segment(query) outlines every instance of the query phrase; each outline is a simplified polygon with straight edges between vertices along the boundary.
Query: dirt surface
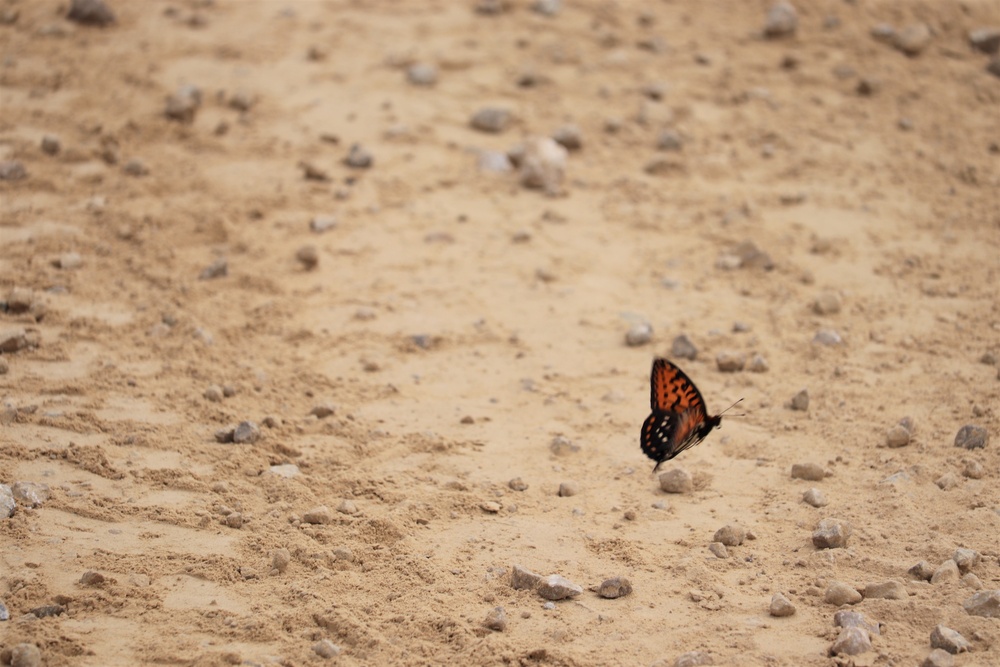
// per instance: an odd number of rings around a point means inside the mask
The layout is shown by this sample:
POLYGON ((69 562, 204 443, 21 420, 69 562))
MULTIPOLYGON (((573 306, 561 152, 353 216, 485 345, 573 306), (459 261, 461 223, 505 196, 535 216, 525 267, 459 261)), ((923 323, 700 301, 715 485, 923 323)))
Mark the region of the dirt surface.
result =
POLYGON ((648 665, 654 664, 917 665, 931 652, 931 630, 944 623, 971 643, 955 665, 1000 665, 1000 619, 973 615, 962 606, 977 590, 1000 590, 1000 81, 968 39, 969 30, 1000 26, 997 0, 800 1, 795 35, 763 37, 767 1, 567 2, 552 16, 513 0, 499 14, 477 12, 472 1, 114 1, 115 23, 102 27, 67 21, 68 0, 1 0, 0 33, 0 216, 0 328, 9 347, 0 357, 0 482, 48 484, 49 497, 0 521, 0 647, 35 644, 45 665, 399 664, 648 665), (690 472, 691 491, 667 495, 637 443, 648 408, 650 363, 684 333, 697 348, 696 359, 674 359, 697 383, 712 415, 743 398, 705 442, 662 467, 690 472), (582 146, 568 152, 564 179, 524 188, 517 171, 490 171, 505 150, 569 124, 578 126, 582 146), (831 587, 882 630, 859 656, 830 656, 837 633, 831 587), (538 592, 511 587, 513 565, 577 583, 583 594, 548 605, 538 592), (851 523, 847 546, 818 550, 811 536, 822 518, 851 523), (980 556, 930 582, 907 571, 921 560, 934 572, 961 547, 980 556), (914 56, 871 34, 880 23, 901 30, 919 22, 914 56), (471 127, 472 114, 489 105, 510 111, 510 126, 492 134, 471 127), (718 354, 760 356, 767 369, 721 372, 718 354), (729 524, 751 531, 742 544, 709 551, 717 530, 729 524), (954 446, 967 423, 984 428, 993 440, 977 450, 954 446), (613 575, 630 579, 632 594, 607 600, 594 591, 613 575), (784 594, 797 611, 786 618, 768 614, 773 594, 784 594), (646 323, 653 329, 648 344, 627 345, 625 332, 646 323), (367 168, 344 163, 354 143, 373 157, 367 168), (794 479, 792 465, 816 463, 821 480, 794 479), (886 433, 906 416, 913 426, 890 448, 886 433), (243 420, 250 442, 218 442, 243 420), (505 610, 503 631, 483 625, 496 606, 505 610), (802 502, 811 486, 826 496, 825 507, 802 502), (898 599, 877 598, 874 584, 888 582, 898 599), (809 391, 807 410, 789 407, 801 389, 809 391), (410 82, 414 63, 437 81, 410 82))

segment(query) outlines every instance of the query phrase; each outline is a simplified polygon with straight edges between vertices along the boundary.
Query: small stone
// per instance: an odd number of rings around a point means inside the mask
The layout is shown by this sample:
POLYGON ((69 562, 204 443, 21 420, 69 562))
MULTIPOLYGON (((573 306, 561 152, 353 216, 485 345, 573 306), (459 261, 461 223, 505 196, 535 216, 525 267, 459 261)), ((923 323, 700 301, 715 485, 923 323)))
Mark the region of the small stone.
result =
POLYGON ((830 650, 831 654, 836 655, 859 655, 873 649, 869 634, 866 630, 856 627, 849 627, 842 630, 837 638, 832 644, 830 650))
POLYGON ((849 522, 832 519, 823 519, 819 523, 812 535, 812 542, 817 549, 826 549, 841 548, 845 547, 849 538, 852 533, 852 527, 849 522))
POLYGON ((297 465, 293 464, 284 464, 280 465, 274 465, 269 467, 267 472, 269 474, 288 479, 294 478, 299 475, 301 471, 297 465))
POLYGON ((254 422, 248 421, 243 421, 238 424, 233 433, 233 442, 237 444, 252 444, 259 440, 261 433, 259 428, 254 422))
POLYGON ((746 362, 746 354, 724 351, 717 354, 716 359, 717 368, 721 372, 738 372, 744 369, 746 362))
POLYGON ((769 371, 769 364, 763 356, 759 354, 754 354, 747 365, 747 371, 755 373, 761 373, 769 371))
POLYGON ((48 134, 43 136, 41 143, 41 150, 46 154, 52 156, 57 155, 61 150, 61 141, 58 136, 48 134))
POLYGON ((615 599, 626 596, 632 593, 633 588, 628 578, 619 576, 604 580, 601 584, 598 590, 598 595, 603 598, 610 599, 615 599))
POLYGON ((219 258, 203 269, 199 275, 199 280, 207 280, 219 278, 228 275, 228 261, 224 258, 219 258))
POLYGON ((438 77, 438 68, 432 64, 426 63, 414 63, 407 68, 407 79, 411 84, 419 86, 432 86, 437 83, 438 77))
POLYGON ((795 614, 796 609, 786 596, 779 592, 773 594, 769 608, 770 615, 776 617, 787 617, 795 614))
POLYGON ((470 121, 471 127, 480 131, 492 133, 500 133, 507 129, 511 122, 512 118, 510 111, 504 108, 492 107, 484 107, 475 112, 470 121))
POLYGON ((960 577, 959 569, 954 560, 949 559, 945 561, 935 570, 930 579, 931 584, 938 584, 953 581, 957 581, 960 577))
POLYGON ((35 645, 28 643, 19 643, 10 648, 9 659, 9 663, 10 667, 39 667, 42 665, 40 649, 35 645))
POLYGON ((566 456, 580 451, 580 446, 575 444, 569 438, 559 435, 554 437, 550 444, 550 451, 557 456, 566 456))
POLYGON ((303 175, 305 179, 323 182, 329 181, 330 179, 328 172, 323 168, 309 161, 301 161, 297 164, 303 171, 303 175))
POLYGON ((711 542, 708 546, 709 551, 715 556, 720 559, 724 559, 729 557, 728 551, 725 545, 721 542, 715 541, 717 542, 711 542))
POLYGON ((82 258, 78 253, 72 252, 60 254, 56 262, 56 265, 63 270, 71 270, 79 268, 82 264, 82 258))
POLYGON ((979 553, 974 550, 966 548, 957 548, 951 559, 956 563, 961 573, 968 572, 979 564, 981 558, 979 553))
POLYGON ((886 431, 886 445, 892 448, 896 448, 905 446, 909 444, 911 436, 909 431, 901 425, 897 424, 886 431))
POLYGON ((818 508, 826 506, 828 503, 824 493, 820 490, 814 487, 813 487, 804 492, 803 497, 803 501, 812 506, 818 508))
POLYGON ((291 556, 290 551, 286 548, 277 548, 272 553, 272 569, 280 573, 284 573, 287 569, 291 561, 291 556))
POLYGON ((568 151, 549 137, 537 137, 526 141, 522 158, 519 166, 520 180, 525 187, 536 189, 541 189, 548 194, 559 194, 565 174, 568 151))
POLYGON ((951 472, 947 472, 935 480, 935 484, 941 489, 945 491, 951 490, 959 485, 959 481, 956 475, 951 472))
POLYGON ((732 254, 739 259, 739 267, 753 269, 761 269, 765 271, 771 271, 775 265, 769 254, 760 249, 753 241, 748 239, 737 245, 732 254))
POLYGON ((793 396, 789 404, 790 408, 797 411, 807 411, 809 407, 809 394, 807 388, 803 388, 793 396))
POLYGON ((88 570, 81 575, 80 582, 82 585, 89 586, 99 586, 105 583, 105 579, 104 575, 96 571, 88 570))
POLYGON ((930 43, 932 36, 930 29, 925 23, 916 23, 908 26, 897 32, 894 39, 893 44, 898 50, 911 57, 915 57, 925 50, 930 43))
POLYGON ((168 118, 184 123, 192 123, 201 104, 202 99, 202 95, 201 91, 198 87, 190 85, 183 85, 172 95, 167 100, 164 112, 168 118))
POLYGON ((924 660, 921 664, 921 667, 954 667, 954 659, 952 655, 943 649, 933 649, 924 660))
POLYGON ((969 31, 969 42, 973 47, 982 52, 988 54, 995 54, 1000 52, 1000 28, 983 27, 969 31))
POLYGON ((710 653, 702 651, 691 651, 682 654, 675 659, 674 667, 698 667, 714 665, 714 660, 710 653))
POLYGON ((537 587, 538 594, 545 599, 555 601, 577 596, 583 592, 582 588, 557 574, 553 574, 546 577, 542 578, 537 587))
POLYGON ((682 468, 675 468, 662 473, 659 477, 660 489, 667 493, 678 494, 686 494, 693 491, 693 477, 688 471, 682 468))
POLYGON ((222 392, 224 397, 228 398, 236 395, 237 391, 236 387, 229 385, 224 385, 222 388, 222 392))
POLYGON ((882 81, 877 78, 865 76, 860 79, 857 84, 855 89, 858 95, 865 97, 871 97, 879 93, 882 88, 882 81))
POLYGON ((985 428, 980 426, 968 424, 962 427, 956 435, 954 443, 955 447, 961 447, 967 449, 985 448, 989 443, 989 434, 985 428))
POLYGON ((490 630, 498 632, 502 632, 506 629, 507 623, 507 619, 503 606, 497 606, 487 614, 486 618, 483 623, 484 627, 490 630))
POLYGON ((559 127, 553 133, 551 138, 559 144, 569 151, 576 151, 581 149, 583 144, 582 139, 582 132, 579 126, 570 124, 559 127))
POLYGON ((793 464, 791 470, 791 479, 800 479, 810 481, 822 481, 826 476, 826 471, 821 465, 811 462, 793 464))
POLYGON ((789 2, 778 2, 771 6, 766 15, 763 32, 766 37, 771 38, 779 38, 789 36, 795 34, 797 27, 797 14, 795 9, 789 2))
POLYGON ((319 253, 317 247, 311 244, 307 244, 299 248, 296 252, 295 256, 297 260, 302 266, 307 271, 315 269, 318 265, 319 261, 319 253))
POLYGON ((9 620, 10 616, 9 610, 4 602, 0 599, 0 622, 7 621, 9 620))
POLYGON ((527 590, 534 589, 540 582, 543 577, 519 565, 515 564, 512 569, 511 576, 511 586, 516 590, 527 590))
POLYGON ((671 345, 671 355, 676 358, 695 360, 697 354, 697 349, 686 334, 679 334, 673 341, 671 345))
POLYGON ((558 495, 561 497, 568 497, 576 495, 581 491, 578 483, 571 481, 561 482, 558 491, 558 495))
POLYGON ((515 491, 524 491, 528 489, 528 484, 523 481, 520 477, 515 477, 508 482, 508 487, 515 491))
POLYGON ((72 0, 71 6, 68 14, 67 19, 81 24, 102 27, 112 24, 117 20, 113 12, 103 0, 72 0))
POLYGON ((332 553, 337 560, 348 562, 354 562, 355 558, 353 552, 349 548, 345 547, 338 547, 334 548, 332 553))
POLYGON ((309 414, 314 416, 320 419, 324 419, 335 414, 336 409, 334 405, 327 403, 314 406, 311 410, 309 414))
POLYGON ((834 613, 834 626, 844 628, 854 627, 863 629, 871 635, 881 635, 881 629, 879 625, 868 620, 859 612, 847 610, 840 610, 834 613))
POLYGON ((908 592, 903 584, 894 580, 887 580, 887 581, 875 583, 868 583, 864 589, 864 599, 880 599, 903 600, 908 598, 908 592))
POLYGON ((136 158, 132 158, 125 163, 122 168, 123 173, 130 176, 139 177, 148 175, 150 171, 147 165, 140 159, 136 158))
POLYGON ((328 507, 323 505, 312 508, 302 515, 302 521, 309 524, 320 525, 325 525, 331 523, 332 519, 332 515, 328 507))
POLYGON ((310 230, 316 233, 324 233, 333 229, 338 225, 338 221, 336 217, 331 215, 319 215, 313 217, 309 222, 310 230))
POLYGON ((919 580, 929 581, 932 577, 936 569, 926 560, 922 560, 908 569, 908 574, 919 580))
POLYGON ((814 336, 812 340, 813 343, 830 346, 838 345, 842 343, 842 339, 840 335, 837 331, 829 329, 820 329, 814 336))
POLYGON ((683 147, 683 140, 681 136, 676 130, 671 129, 667 129, 661 132, 657 140, 657 149, 668 151, 680 151, 683 147))
POLYGON ((232 443, 233 441, 235 429, 233 428, 224 428, 216 431, 214 435, 216 441, 223 444, 228 443, 232 443))
POLYGON ((495 514, 499 512, 502 508, 500 503, 493 501, 487 501, 480 504, 480 509, 488 513, 495 514))
POLYGON ((11 487, 5 484, 0 484, 0 518, 7 518, 12 517, 16 509, 16 504, 11 487))
POLYGON ((841 606, 845 604, 853 605, 859 603, 864 598, 854 587, 842 582, 833 582, 827 589, 824 595, 824 601, 835 606, 841 606))
POLYGON ((974 460, 965 461, 962 473, 965 477, 972 479, 982 479, 985 474, 985 470, 982 464, 974 460))
POLYGON ((329 639, 324 639, 319 641, 312 646, 312 650, 319 656, 324 659, 329 659, 338 656, 341 652, 341 648, 329 639))
POLYGON ((12 181, 21 180, 27 177, 27 172, 21 162, 16 160, 5 160, 0 162, 0 181, 12 181))
POLYGON ((211 402, 221 402, 224 397, 222 387, 215 385, 210 385, 204 392, 203 397, 211 402))
POLYGON ((344 499, 338 504, 337 511, 343 514, 352 515, 358 514, 359 510, 354 501, 348 499, 344 499))
POLYGON ((916 430, 916 426, 915 421, 911 416, 906 416, 901 418, 898 424, 907 430, 912 436, 916 430))
POLYGON ((987 591, 979 591, 963 602, 963 607, 969 615, 991 618, 1000 618, 1000 590, 991 590, 987 591))
POLYGON ((48 484, 22 481, 18 481, 10 486, 13 499, 21 505, 30 508, 37 508, 46 502, 50 496, 50 490, 48 484))
POLYGON ((624 519, 628 521, 634 521, 638 518, 637 512, 633 509, 628 509, 623 514, 624 519))
POLYGON ((356 142, 351 147, 349 152, 343 161, 346 165, 353 168, 366 169, 372 166, 374 159, 370 151, 369 151, 356 142))
POLYGON ((626 334, 625 339, 627 345, 631 347, 641 346, 647 344, 651 341, 653 331, 651 326, 647 323, 637 323, 632 325, 626 334))
POLYGON ((739 546, 744 542, 747 536, 747 532, 744 527, 737 525, 726 525, 715 532, 713 539, 714 542, 719 542, 726 546, 739 546))
POLYGON ((956 654, 971 651, 972 645, 960 633, 939 623, 930 634, 930 641, 932 648, 942 649, 952 654, 956 654))
POLYGON ((243 526, 244 522, 244 518, 242 514, 238 512, 232 512, 225 517, 224 524, 231 528, 239 529, 243 526))
POLYGON ((813 303, 813 309, 816 314, 821 315, 829 315, 839 313, 841 309, 841 297, 836 292, 826 291, 817 295, 813 303))

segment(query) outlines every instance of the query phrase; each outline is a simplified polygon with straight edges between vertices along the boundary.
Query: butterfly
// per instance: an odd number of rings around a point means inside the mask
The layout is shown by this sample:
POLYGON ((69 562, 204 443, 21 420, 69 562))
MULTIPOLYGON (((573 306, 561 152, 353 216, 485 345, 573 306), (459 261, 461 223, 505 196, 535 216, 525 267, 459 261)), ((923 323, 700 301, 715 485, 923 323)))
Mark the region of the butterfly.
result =
POLYGON ((640 441, 642 451, 650 458, 657 462, 653 472, 662 464, 701 442, 713 429, 720 426, 722 413, 713 416, 709 415, 700 392, 683 371, 667 359, 657 358, 653 363, 651 374, 651 413, 642 426, 640 441))

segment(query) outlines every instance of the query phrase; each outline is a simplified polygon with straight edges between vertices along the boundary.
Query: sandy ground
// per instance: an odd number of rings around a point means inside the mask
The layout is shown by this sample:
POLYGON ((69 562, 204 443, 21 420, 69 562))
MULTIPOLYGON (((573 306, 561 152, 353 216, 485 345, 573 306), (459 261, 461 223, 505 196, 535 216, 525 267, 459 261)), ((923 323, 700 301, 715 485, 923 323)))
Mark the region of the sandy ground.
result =
POLYGON ((0 160, 21 162, 27 177, 0 182, 0 331, 24 332, 0 358, 0 483, 45 483, 49 497, 0 521, 0 598, 11 619, 0 623, 0 663, 21 643, 35 644, 45 665, 401 664, 528 665, 790 665, 918 665, 931 652, 931 630, 944 623, 971 643, 955 665, 1000 665, 1000 619, 969 614, 962 605, 978 590, 1000 590, 1000 377, 1000 81, 969 43, 968 30, 1000 25, 996 0, 800 2, 796 35, 764 40, 765 1, 566 2, 554 17, 514 0, 498 15, 477 14, 471 1, 114 1, 117 23, 103 28, 65 21, 68 0, 3 0, 0 30, 0 160), (689 471, 694 489, 667 495, 637 443, 648 408, 650 362, 683 333, 698 347, 696 359, 675 359, 699 386, 712 413, 745 399, 706 441, 663 467, 689 471), (583 147, 570 151, 561 187, 548 193, 479 167, 482 151, 503 151, 571 123, 579 127, 583 147), (836 584, 880 632, 859 656, 832 656, 836 584), (511 588, 513 565, 572 580, 583 594, 548 605, 536 591, 511 588), (900 27, 927 23, 930 41, 912 58, 870 34, 879 23, 900 27), (822 518, 850 523, 854 531, 843 548, 817 549, 811 536, 822 518), (184 85, 199 87, 202 102, 187 123, 165 115, 166 99, 184 85), (499 134, 476 131, 469 120, 484 105, 509 109, 513 122, 499 134), (708 547, 726 524, 746 527, 751 536, 719 558, 708 547), (763 357, 767 371, 721 372, 719 353, 763 357), (260 428, 255 443, 217 442, 216 432, 246 420, 260 428), (985 428, 994 441, 971 451, 954 445, 967 423, 985 428), (630 579, 631 595, 604 600, 595 588, 614 575, 630 579), (908 445, 887 447, 887 431, 907 416, 915 426, 908 445), (407 81, 414 62, 437 68, 433 86, 407 81), (921 560, 948 571, 931 583, 907 571, 921 560), (653 328, 648 345, 626 345, 625 332, 646 322, 653 328), (369 169, 343 163, 355 142, 374 156, 369 169), (773 594, 784 594, 797 611, 786 618, 768 614, 773 594), (793 479, 790 468, 805 462, 822 467, 820 480, 793 479), (771 260, 740 262, 739 244, 749 240, 771 260), (960 547, 979 554, 957 571, 947 563, 960 547), (483 626, 495 606, 505 610, 502 632, 483 626), (829 503, 817 509, 801 498, 815 486, 829 503), (792 411, 789 401, 805 387, 809 409, 792 411), (310 244, 317 254, 311 270, 295 253, 310 244), (839 345, 813 341, 821 329, 837 332, 839 345), (225 275, 199 277, 217 260, 226 260, 225 275), (336 221, 322 234, 309 228, 316 216, 336 221), (666 129, 680 150, 657 148, 666 129))

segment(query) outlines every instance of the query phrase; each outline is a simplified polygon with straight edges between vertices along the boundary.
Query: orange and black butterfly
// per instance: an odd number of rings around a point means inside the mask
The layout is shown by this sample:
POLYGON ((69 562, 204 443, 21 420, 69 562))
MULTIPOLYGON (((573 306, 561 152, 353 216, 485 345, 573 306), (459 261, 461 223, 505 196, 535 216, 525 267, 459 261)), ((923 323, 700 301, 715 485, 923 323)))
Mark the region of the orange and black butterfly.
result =
POLYGON ((700 392, 683 371, 667 359, 657 358, 653 363, 651 374, 651 414, 645 421, 642 427, 640 443, 643 453, 657 462, 653 472, 663 463, 701 442, 713 428, 721 426, 721 414, 710 417, 700 392))

